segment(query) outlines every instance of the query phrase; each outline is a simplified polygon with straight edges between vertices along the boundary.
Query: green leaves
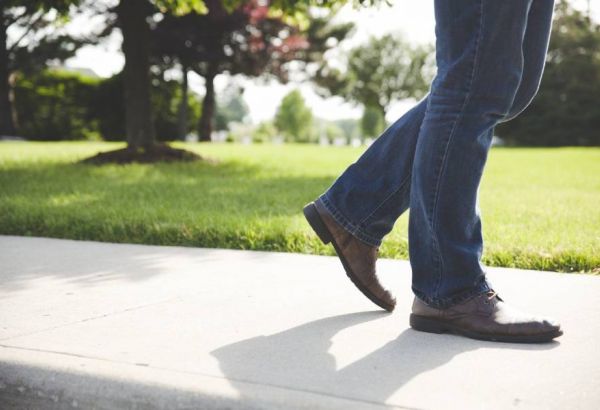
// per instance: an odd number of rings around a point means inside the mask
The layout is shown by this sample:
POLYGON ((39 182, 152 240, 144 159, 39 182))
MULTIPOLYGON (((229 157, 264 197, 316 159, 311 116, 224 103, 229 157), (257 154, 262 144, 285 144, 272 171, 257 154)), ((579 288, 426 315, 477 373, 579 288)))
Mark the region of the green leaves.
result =
POLYGON ((313 139, 311 134, 312 116, 311 110, 307 107, 301 94, 298 90, 294 90, 284 97, 276 114, 275 121, 275 125, 288 141, 308 142, 309 140, 313 139))
POLYGON ((177 15, 182 15, 187 14, 191 12, 195 12, 201 14, 205 14, 208 12, 208 8, 203 0, 155 0, 155 4, 159 9, 162 13, 168 12, 177 15))
POLYGON ((333 95, 338 95, 362 104, 367 107, 378 108, 383 114, 391 102, 410 97, 421 98, 427 90, 433 71, 429 57, 431 53, 431 47, 415 46, 410 45, 397 35, 389 34, 380 38, 372 38, 366 43, 351 50, 348 56, 347 71, 343 72, 324 65, 320 69, 315 78, 316 83, 327 90, 333 95))
POLYGON ((363 115, 361 119, 361 129, 363 136, 368 137, 375 138, 379 136, 384 129, 386 125, 384 116, 381 110, 376 107, 370 107, 365 107, 363 115))

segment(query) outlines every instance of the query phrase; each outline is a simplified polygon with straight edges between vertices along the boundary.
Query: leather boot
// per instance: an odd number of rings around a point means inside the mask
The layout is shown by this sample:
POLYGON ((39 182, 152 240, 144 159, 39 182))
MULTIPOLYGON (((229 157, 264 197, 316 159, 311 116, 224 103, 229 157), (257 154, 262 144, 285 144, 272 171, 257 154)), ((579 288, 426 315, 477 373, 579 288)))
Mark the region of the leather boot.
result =
POLYGON ((445 309, 439 309, 432 307, 415 297, 410 318, 410 326, 416 330, 434 333, 453 333, 476 339, 503 342, 530 343, 548 342, 563 334, 559 324, 550 320, 529 316, 509 306, 492 290, 464 302, 445 309))
POLYGON ((336 251, 348 276, 358 289, 374 303, 384 309, 391 312, 395 309, 396 300, 380 283, 376 275, 376 262, 378 255, 378 248, 366 244, 352 235, 337 223, 321 203, 317 200, 308 204, 304 208, 304 214, 309 223, 323 243, 331 243, 336 251))

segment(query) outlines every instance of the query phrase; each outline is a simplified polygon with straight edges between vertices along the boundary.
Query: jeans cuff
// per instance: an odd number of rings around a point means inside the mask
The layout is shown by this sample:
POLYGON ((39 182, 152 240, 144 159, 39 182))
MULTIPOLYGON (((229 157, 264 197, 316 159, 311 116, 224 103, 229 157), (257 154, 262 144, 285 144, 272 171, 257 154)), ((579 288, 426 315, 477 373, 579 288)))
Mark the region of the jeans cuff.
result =
POLYGON ((375 247, 379 247, 382 242, 381 238, 377 238, 367 233, 358 226, 352 222, 335 207, 328 197, 326 192, 319 197, 318 199, 321 203, 329 212, 333 219, 347 231, 365 244, 375 247))
POLYGON ((453 295, 449 297, 441 297, 443 298, 427 296, 413 287, 413 291, 416 297, 429 306, 439 309, 445 309, 460 304, 487 292, 493 290, 491 285, 485 276, 484 276, 475 287, 453 295))

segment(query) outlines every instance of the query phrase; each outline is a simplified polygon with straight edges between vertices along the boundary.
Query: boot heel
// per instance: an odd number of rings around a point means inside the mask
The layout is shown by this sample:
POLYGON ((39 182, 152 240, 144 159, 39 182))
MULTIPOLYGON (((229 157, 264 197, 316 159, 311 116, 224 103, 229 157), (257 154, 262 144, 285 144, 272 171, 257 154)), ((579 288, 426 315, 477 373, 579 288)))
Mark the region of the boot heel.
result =
POLYGON ((447 332, 448 330, 445 326, 434 319, 429 318, 412 314, 410 316, 410 326, 414 329, 420 331, 439 334, 447 332))
POLYGON ((306 219, 319 238, 324 244, 328 244, 332 241, 332 237, 321 218, 313 201, 303 208, 303 212, 306 219))

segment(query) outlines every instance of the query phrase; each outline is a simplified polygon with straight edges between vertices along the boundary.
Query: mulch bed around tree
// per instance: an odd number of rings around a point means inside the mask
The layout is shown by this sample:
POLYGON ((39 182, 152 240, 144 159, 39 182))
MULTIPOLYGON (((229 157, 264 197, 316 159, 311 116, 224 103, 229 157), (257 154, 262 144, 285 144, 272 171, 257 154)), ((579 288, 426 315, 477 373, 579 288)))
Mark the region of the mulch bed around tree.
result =
POLYGON ((99 165, 104 164, 112 164, 145 163, 168 162, 184 162, 201 161, 214 162, 214 160, 203 157, 191 151, 171 147, 165 144, 157 144, 152 147, 144 149, 134 149, 126 148, 99 153, 91 157, 81 160, 82 163, 99 165))

